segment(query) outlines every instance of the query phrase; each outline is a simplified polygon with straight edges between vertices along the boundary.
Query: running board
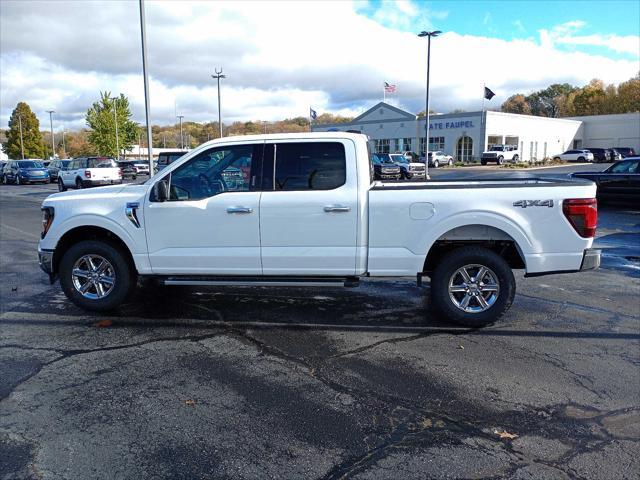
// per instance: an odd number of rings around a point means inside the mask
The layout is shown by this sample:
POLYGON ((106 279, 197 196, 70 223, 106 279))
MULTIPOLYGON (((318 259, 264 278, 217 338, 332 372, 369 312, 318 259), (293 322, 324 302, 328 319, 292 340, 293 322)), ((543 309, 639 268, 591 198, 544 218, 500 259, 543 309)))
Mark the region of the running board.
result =
POLYGON ((168 277, 163 280, 164 285, 203 286, 218 286, 275 287, 339 287, 351 288, 359 286, 359 279, 356 277, 338 278, 334 277, 168 277))

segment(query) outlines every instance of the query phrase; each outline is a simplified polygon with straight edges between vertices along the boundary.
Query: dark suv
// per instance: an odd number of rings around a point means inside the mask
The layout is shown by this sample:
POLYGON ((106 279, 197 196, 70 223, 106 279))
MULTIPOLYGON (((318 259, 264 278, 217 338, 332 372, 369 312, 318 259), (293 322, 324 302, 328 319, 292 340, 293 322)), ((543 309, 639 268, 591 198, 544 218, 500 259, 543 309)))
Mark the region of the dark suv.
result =
POLYGON ((623 158, 632 157, 636 156, 635 150, 633 148, 629 147, 616 147, 615 150, 619 153, 620 153, 623 158))
POLYGON ((374 180, 400 180, 402 175, 400 167, 390 160, 388 154, 372 154, 372 161, 374 169, 374 180))
POLYGON ((175 151, 168 151, 162 152, 158 154, 157 169, 158 172, 162 170, 175 161, 185 155, 188 152, 184 150, 177 150, 175 151))
POLYGON ((610 161, 611 156, 611 152, 609 149, 601 148, 586 148, 593 154, 595 163, 605 163, 610 161))

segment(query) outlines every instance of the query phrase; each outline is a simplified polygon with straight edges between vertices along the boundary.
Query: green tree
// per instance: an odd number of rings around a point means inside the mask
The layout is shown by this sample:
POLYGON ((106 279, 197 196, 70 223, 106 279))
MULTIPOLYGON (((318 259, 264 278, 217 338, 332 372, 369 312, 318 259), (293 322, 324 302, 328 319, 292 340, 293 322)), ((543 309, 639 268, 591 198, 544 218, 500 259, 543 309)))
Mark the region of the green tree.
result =
POLYGON ((525 96, 521 94, 517 94, 510 97, 502 104, 501 109, 502 112, 520 114, 531 115, 531 108, 526 100, 525 96))
POLYGON ((604 110, 604 105, 606 97, 603 81, 594 78, 590 83, 578 91, 576 94, 573 102, 575 111, 575 115, 579 116, 592 115, 596 115, 605 113, 609 113, 604 110))
POLYGON ((578 89, 577 88, 567 83, 562 84, 553 84, 548 87, 547 88, 534 93, 526 97, 526 100, 530 107, 532 115, 554 118, 558 117, 558 104, 561 98, 565 97, 570 93, 578 89))
POLYGON ((111 92, 100 92, 101 98, 90 107, 85 115, 86 123, 90 130, 88 139, 99 155, 119 156, 116 147, 116 125, 114 115, 114 105, 116 112, 118 136, 118 145, 120 152, 130 149, 134 143, 138 141, 138 135, 137 124, 131 120, 131 114, 127 97, 122 94, 113 100, 111 98, 111 92))
POLYGON ((639 74, 627 81, 620 84, 617 89, 618 95, 618 113, 640 112, 640 72, 639 74))
POLYGON ((22 159, 22 149, 21 142, 23 140, 24 154, 24 158, 44 158, 45 150, 42 137, 39 128, 39 121, 27 103, 23 102, 19 102, 11 114, 9 122, 9 129, 6 133, 7 140, 3 145, 3 151, 12 159, 22 159), (20 122, 22 129, 22 140, 20 133, 20 122))

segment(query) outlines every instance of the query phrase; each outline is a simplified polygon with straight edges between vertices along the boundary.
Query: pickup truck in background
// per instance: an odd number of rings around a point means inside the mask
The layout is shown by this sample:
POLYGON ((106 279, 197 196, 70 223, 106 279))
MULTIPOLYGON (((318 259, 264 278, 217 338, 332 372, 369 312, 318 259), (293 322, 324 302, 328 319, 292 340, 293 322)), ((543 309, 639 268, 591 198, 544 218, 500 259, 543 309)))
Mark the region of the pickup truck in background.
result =
POLYGON ((521 157, 518 147, 514 145, 495 145, 490 147, 488 151, 483 152, 481 156, 481 164, 485 165, 489 162, 495 162, 499 165, 502 165, 505 161, 517 163, 521 157))
POLYGON ((69 188, 81 189, 96 186, 122 184, 122 171, 115 160, 109 157, 82 157, 72 159, 67 165, 59 170, 58 175, 58 188, 60 192, 64 192, 69 188))
POLYGON ((523 269, 527 276, 595 269, 599 264, 600 252, 591 248, 597 221, 596 186, 588 180, 534 179, 386 183, 375 181, 368 137, 339 131, 230 137, 207 142, 170 165, 143 184, 120 185, 51 195, 42 203, 43 228, 38 248, 40 265, 53 282, 59 277, 63 291, 73 303, 85 309, 102 311, 117 308, 132 291, 139 277, 152 277, 166 285, 291 286, 355 286, 362 277, 411 277, 420 284, 424 276, 430 277, 431 302, 447 319, 466 325, 481 326, 493 322, 510 308, 517 288, 512 269, 523 269))

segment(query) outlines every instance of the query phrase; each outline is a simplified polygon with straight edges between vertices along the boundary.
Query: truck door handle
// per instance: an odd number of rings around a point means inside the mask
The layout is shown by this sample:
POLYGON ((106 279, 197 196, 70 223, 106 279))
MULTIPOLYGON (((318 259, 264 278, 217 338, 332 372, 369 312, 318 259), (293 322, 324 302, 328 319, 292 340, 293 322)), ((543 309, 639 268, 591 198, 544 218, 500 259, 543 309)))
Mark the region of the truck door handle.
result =
POLYGON ((247 214, 252 213, 253 209, 249 207, 237 206, 230 206, 232 207, 227 207, 226 211, 230 214, 247 214))
POLYGON ((327 212, 348 212, 352 209, 350 207, 341 205, 328 205, 324 207, 324 211, 327 212))

